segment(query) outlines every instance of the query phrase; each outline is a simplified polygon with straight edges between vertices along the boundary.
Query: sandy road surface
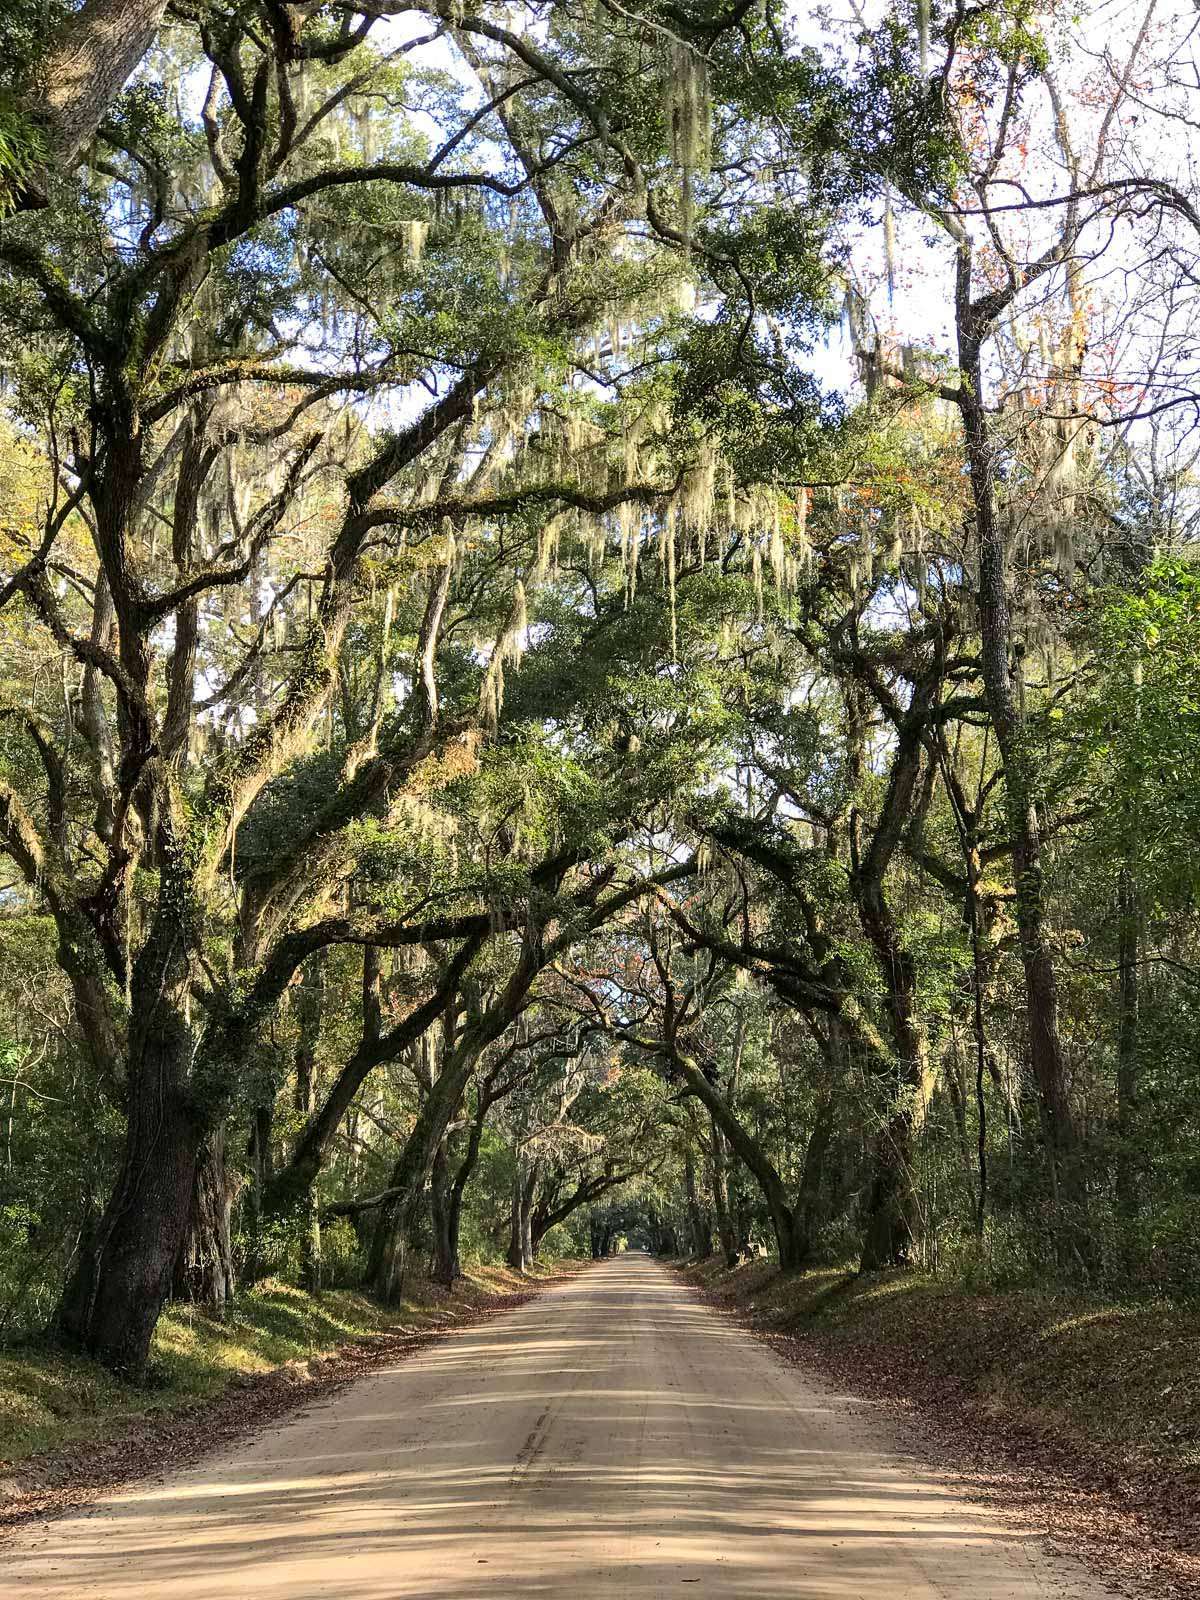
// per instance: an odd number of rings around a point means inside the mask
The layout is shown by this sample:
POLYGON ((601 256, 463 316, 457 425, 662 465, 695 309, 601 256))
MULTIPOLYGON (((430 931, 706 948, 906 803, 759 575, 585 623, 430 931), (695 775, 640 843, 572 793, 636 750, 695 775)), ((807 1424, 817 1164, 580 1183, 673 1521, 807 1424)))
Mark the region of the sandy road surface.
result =
POLYGON ((1097 1600, 1104 1591, 892 1454, 877 1426, 697 1303, 666 1270, 645 1258, 626 1256, 594 1268, 524 1308, 442 1342, 170 1480, 111 1498, 82 1514, 26 1532, 0 1555, 1 1600, 304 1600, 555 1596, 568 1600, 695 1595, 710 1600, 1044 1600, 1097 1600))

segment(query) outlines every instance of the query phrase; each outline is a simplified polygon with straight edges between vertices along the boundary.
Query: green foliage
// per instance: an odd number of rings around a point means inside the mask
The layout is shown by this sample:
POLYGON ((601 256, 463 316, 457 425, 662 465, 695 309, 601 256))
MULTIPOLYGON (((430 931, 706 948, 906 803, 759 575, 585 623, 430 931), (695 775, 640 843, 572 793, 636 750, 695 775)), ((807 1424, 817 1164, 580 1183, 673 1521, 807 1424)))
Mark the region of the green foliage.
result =
POLYGON ((1135 590, 1110 593, 1098 605, 1095 618, 1099 667, 1095 688, 1084 713, 1083 728, 1103 799, 1103 824, 1107 844, 1130 862, 1147 897, 1148 910, 1193 902, 1199 883, 1193 842, 1200 836, 1200 572, 1181 559, 1155 562, 1135 590))
POLYGON ((836 453, 838 432, 844 422, 844 404, 838 396, 823 396, 815 379, 799 371, 757 331, 735 302, 728 302, 720 318, 710 324, 696 324, 681 347, 675 401, 680 417, 695 422, 724 448, 742 481, 753 484, 775 476, 780 482, 805 481, 822 477, 836 453))
POLYGON ((46 158, 46 143, 44 134, 31 114, 18 102, 0 93, 0 217, 13 208, 22 189, 38 173, 46 158))

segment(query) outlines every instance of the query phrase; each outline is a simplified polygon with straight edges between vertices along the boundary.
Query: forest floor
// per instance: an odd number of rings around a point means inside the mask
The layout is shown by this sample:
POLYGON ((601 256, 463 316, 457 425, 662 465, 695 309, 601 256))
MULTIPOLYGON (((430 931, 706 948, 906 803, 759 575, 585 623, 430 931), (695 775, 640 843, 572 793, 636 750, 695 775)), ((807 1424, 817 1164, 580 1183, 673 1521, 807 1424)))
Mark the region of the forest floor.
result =
POLYGON ((179 1303, 168 1308, 156 1332, 148 1380, 139 1386, 123 1381, 99 1365, 40 1341, 0 1345, 0 1529, 80 1505, 95 1495, 209 1451, 385 1363, 392 1363, 447 1333, 522 1304, 564 1274, 562 1268, 545 1266, 532 1281, 504 1266, 474 1267, 450 1291, 417 1275, 400 1304, 385 1308, 356 1291, 332 1289, 315 1296, 271 1279, 239 1298, 231 1319, 222 1322, 179 1303))
POLYGON ((1200 1600, 1200 1312, 1166 1303, 1108 1304, 1068 1294, 976 1291, 911 1273, 858 1277, 834 1268, 785 1277, 764 1260, 730 1270, 712 1259, 681 1269, 709 1304, 731 1313, 785 1357, 887 1407, 924 1459, 940 1462, 971 1495, 1050 1537, 1054 1545, 1125 1581, 1130 1592, 1169 1600, 1200 1600))

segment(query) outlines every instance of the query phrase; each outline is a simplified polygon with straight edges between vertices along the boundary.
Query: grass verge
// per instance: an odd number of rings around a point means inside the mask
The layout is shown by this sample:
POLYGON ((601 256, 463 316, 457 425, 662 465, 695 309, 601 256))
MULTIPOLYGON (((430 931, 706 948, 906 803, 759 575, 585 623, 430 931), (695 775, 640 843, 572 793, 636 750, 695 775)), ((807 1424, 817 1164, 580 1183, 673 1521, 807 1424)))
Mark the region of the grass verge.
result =
POLYGON ((1175 1304, 1110 1304, 1063 1293, 982 1292, 907 1272, 860 1279, 845 1271, 823 1270, 785 1277, 764 1261, 729 1271, 710 1261, 681 1269, 710 1303, 734 1313, 786 1359, 880 1408, 898 1427, 897 1441, 939 1470, 970 1498, 992 1507, 1004 1520, 1094 1568, 1115 1592, 1158 1600, 1200 1600, 1200 1311, 1175 1304))
POLYGON ((716 1302, 739 1310, 761 1330, 811 1340, 830 1352, 851 1353, 899 1396, 920 1391, 968 1403, 995 1421, 1090 1448, 1134 1470, 1167 1468, 1200 1478, 1200 1311, 1165 1303, 1111 1304, 1066 1294, 974 1291, 909 1272, 861 1278, 833 1269, 783 1277, 765 1261, 730 1270, 709 1261, 686 1269, 687 1276, 716 1302))
MULTIPOLYGON (((275 1374, 298 1389, 313 1368, 352 1351, 363 1352, 448 1329, 528 1296, 533 1282, 504 1267, 473 1268, 451 1291, 417 1278, 402 1303, 386 1308, 352 1290, 329 1290, 317 1297, 271 1279, 240 1298, 230 1321, 218 1321, 182 1304, 167 1309, 155 1335, 150 1376, 143 1386, 123 1382, 98 1364, 39 1342, 0 1347, 0 1493, 17 1491, 30 1472, 42 1478, 43 1458, 69 1457, 73 1447, 108 1445, 141 1428, 168 1422, 172 1413, 203 1408, 237 1387, 248 1389, 275 1374)), ((543 1282, 555 1273, 546 1267, 538 1275, 543 1282)))

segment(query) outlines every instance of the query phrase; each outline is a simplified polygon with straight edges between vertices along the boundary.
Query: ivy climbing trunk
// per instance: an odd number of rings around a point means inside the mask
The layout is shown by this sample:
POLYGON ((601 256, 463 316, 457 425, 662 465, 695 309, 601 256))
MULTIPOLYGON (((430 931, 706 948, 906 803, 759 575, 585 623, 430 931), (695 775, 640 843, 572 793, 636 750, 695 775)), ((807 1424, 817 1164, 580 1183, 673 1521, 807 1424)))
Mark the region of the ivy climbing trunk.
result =
POLYGON ((956 304, 961 381, 958 388, 977 537, 982 675, 989 713, 1002 759, 1007 823, 1012 852, 1016 918, 1025 983, 1030 1062, 1038 1090, 1041 1121, 1052 1181, 1060 1200, 1081 1207, 1086 1196, 1078 1159, 1078 1132, 1069 1097, 1067 1065, 1060 1032, 1058 986, 1046 929, 1041 829, 1037 811, 1036 774, 1025 721, 1013 685, 1014 636, 1007 592, 1005 538, 995 499, 996 461, 984 400, 982 346, 992 327, 991 310, 970 301, 972 254, 964 243, 959 250, 956 304))
POLYGON ((181 994, 148 996, 145 984, 138 984, 127 1076, 127 1133, 121 1171, 105 1211, 81 1250, 57 1312, 57 1329, 64 1339, 118 1371, 138 1378, 146 1368, 154 1329, 170 1291, 191 1215, 203 1129, 189 1083, 191 1039, 179 1006, 181 994))

